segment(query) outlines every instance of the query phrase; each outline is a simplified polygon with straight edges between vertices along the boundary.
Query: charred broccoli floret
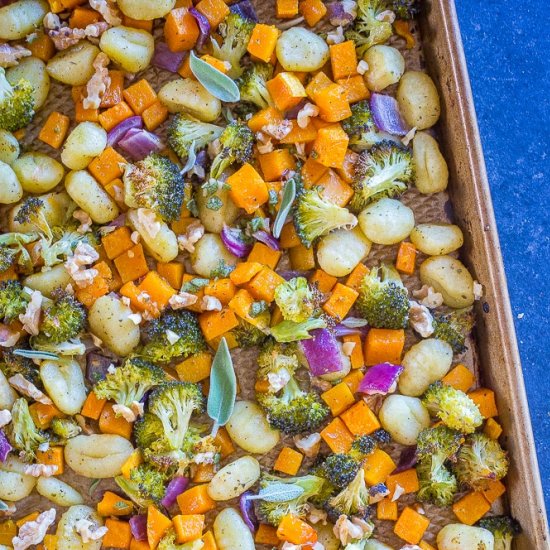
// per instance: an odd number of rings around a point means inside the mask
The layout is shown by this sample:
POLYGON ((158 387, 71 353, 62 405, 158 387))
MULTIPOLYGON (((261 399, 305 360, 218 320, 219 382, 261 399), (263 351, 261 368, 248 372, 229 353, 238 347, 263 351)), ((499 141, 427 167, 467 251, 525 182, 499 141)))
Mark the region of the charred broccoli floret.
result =
POLYGON ((57 444, 65 444, 66 441, 80 434, 82 430, 76 421, 72 418, 54 418, 51 423, 50 429, 53 434, 53 438, 57 444))
POLYGON ((466 337, 472 330, 474 323, 474 316, 471 308, 456 310, 446 314, 434 316, 433 324, 434 332, 431 337, 446 341, 453 348, 453 352, 459 354, 467 350, 465 344, 466 337))
POLYGON ((0 369, 7 379, 20 373, 24 378, 38 387, 42 387, 42 383, 40 377, 38 369, 31 359, 17 355, 16 355, 9 351, 3 351, 1 354, 0 365, 0 369))
POLYGON ((297 199, 294 212, 294 224, 298 235, 303 245, 310 248, 316 239, 338 228, 345 228, 352 229, 357 223, 357 218, 346 209, 331 202, 322 197, 318 188, 313 188, 300 194, 297 199))
POLYGON ((158 154, 152 154, 134 164, 127 164, 123 177, 124 189, 124 200, 127 206, 134 208, 148 208, 159 214, 166 221, 174 221, 179 218, 185 192, 185 183, 178 166, 169 159, 158 154))
POLYGON ((242 101, 246 101, 252 103, 261 109, 266 108, 272 104, 272 100, 269 92, 266 86, 266 82, 272 78, 273 72, 273 65, 265 63, 253 63, 244 73, 242 77, 239 81, 240 96, 242 101))
POLYGON ((235 163, 243 164, 247 162, 251 159, 253 150, 254 138, 253 134, 246 124, 238 121, 232 121, 226 127, 220 137, 221 150, 212 161, 210 172, 210 178, 218 179, 229 166, 235 163))
POLYGON ((517 520, 509 516, 500 515, 502 516, 497 516, 487 517, 480 520, 477 525, 482 528, 489 530, 494 536, 494 550, 511 550, 513 538, 521 532, 521 528, 517 520))
POLYGON ((190 150, 197 150, 201 149, 219 137, 223 131, 223 127, 201 121, 192 117, 188 114, 180 113, 174 117, 168 129, 168 142, 170 146, 182 160, 187 160, 190 150))
POLYGON ((438 381, 429 386, 422 399, 423 403, 429 411, 431 415, 438 418, 447 426, 463 433, 473 433, 478 426, 483 422, 483 418, 476 404, 464 392, 438 381))
POLYGON ((260 345, 266 340, 267 336, 263 331, 246 321, 239 319, 239 325, 231 331, 232 336, 234 337, 239 347, 244 348, 248 348, 260 345))
POLYGON ((419 3, 415 0, 391 0, 390 4, 390 8, 396 15, 399 19, 408 20, 415 18, 418 14, 420 10, 419 3))
POLYGON ((365 483, 365 473, 363 468, 359 468, 357 473, 354 478, 344 489, 334 496, 328 499, 325 505, 325 508, 331 521, 336 521, 341 515, 352 516, 356 515, 363 516, 366 514, 369 508, 369 491, 365 483))
POLYGON ((117 368, 111 373, 107 373, 106 377, 94 386, 93 391, 99 399, 105 399, 113 401, 118 404, 130 408, 136 403, 140 402, 147 391, 160 384, 166 381, 166 377, 164 369, 137 357, 127 359, 122 366, 117 368))
POLYGON ((391 329, 402 329, 408 327, 409 305, 408 293, 402 282, 399 274, 393 265, 384 264, 379 267, 374 267, 364 278, 361 285, 357 302, 358 311, 365 317, 371 327, 391 329))
POLYGON ((205 349, 205 342, 196 317, 192 312, 181 310, 176 311, 168 310, 158 318, 147 322, 142 328, 142 339, 144 343, 139 353, 144 359, 157 363, 165 363, 175 358, 184 358, 197 353, 205 349), (180 337, 174 342, 176 336, 180 337))
POLYGON ((158 470, 149 464, 144 463, 131 470, 130 479, 128 479, 123 476, 118 476, 114 478, 116 483, 125 494, 140 508, 145 508, 152 504, 158 504, 163 497, 165 492, 165 485, 168 479, 167 474, 158 470))
POLYGON ((457 490, 457 479, 446 466, 447 461, 454 460, 463 439, 461 434, 444 426, 439 426, 434 428, 422 430, 419 435, 417 443, 417 454, 419 462, 417 466, 417 471, 420 486, 417 496, 419 500, 431 502, 439 506, 446 506, 450 504, 457 490))
POLYGON ((84 329, 87 317, 85 307, 71 295, 63 295, 52 303, 46 305, 43 309, 43 317, 40 326, 40 334, 31 340, 34 346, 36 343, 39 347, 41 343, 57 344, 68 341, 78 336, 84 329))
POLYGON ((268 388, 266 392, 257 392, 257 398, 258 402, 266 412, 268 420, 272 426, 288 434, 296 434, 315 430, 328 416, 329 410, 316 393, 312 391, 306 392, 301 390, 294 376, 299 365, 297 357, 293 348, 270 341, 261 351, 258 360, 259 368, 257 374, 258 380, 268 382, 268 388))
POLYGON ((365 99, 352 105, 351 108, 352 115, 342 122, 342 127, 350 138, 349 145, 361 149, 365 149, 372 146, 377 140, 375 139, 376 127, 372 115, 369 102, 365 99))
POLYGON ((143 416, 137 419, 133 426, 133 436, 137 446, 142 452, 146 460, 147 460, 164 470, 177 467, 179 458, 178 451, 174 453, 168 440, 165 434, 162 422, 156 415, 146 412, 143 416))
POLYGON ((227 61, 232 65, 228 75, 232 78, 239 77, 243 71, 240 62, 247 50, 249 40, 255 25, 252 21, 246 19, 235 13, 230 13, 218 27, 218 32, 222 36, 223 40, 221 47, 215 40, 212 41, 213 53, 215 57, 223 61, 227 61))
POLYGON ((307 392, 300 389, 297 381, 292 375, 279 394, 270 393, 257 393, 257 401, 267 413, 267 418, 271 426, 287 434, 298 434, 316 430, 328 416, 330 411, 315 392, 311 391, 307 392))
POLYGON ((170 528, 163 537, 160 541, 157 547, 157 550, 201 550, 204 545, 203 541, 199 539, 182 544, 176 543, 176 534, 174 529, 170 528))
POLYGON ((162 433, 166 438, 172 450, 183 450, 191 416, 195 412, 202 412, 204 408, 204 397, 199 386, 191 383, 177 382, 167 382, 154 389, 149 398, 148 412, 154 415, 161 421, 163 429, 162 433))
POLYGON ((4 272, 11 268, 16 262, 17 251, 10 248, 6 246, 0 246, 0 273, 4 272))
POLYGON ((16 280, 8 280, 0 282, 0 319, 8 323, 18 319, 19 315, 25 312, 29 298, 27 293, 24 290, 20 282, 16 280))
POLYGON ((363 435, 356 438, 353 442, 349 453, 342 453, 332 454, 327 457, 319 467, 319 475, 326 478, 333 486, 339 489, 343 489, 353 481, 359 469, 362 465, 366 457, 374 451, 377 445, 376 441, 371 436, 363 435))
POLYGON ((380 198, 396 196, 404 192, 413 178, 414 172, 411 152, 403 145, 388 140, 384 140, 374 145, 370 150, 361 153, 356 164, 355 177, 352 186, 354 190, 354 194, 350 203, 350 208, 355 212, 361 211, 371 202, 380 198))
POLYGON ((393 35, 392 24, 384 16, 384 12, 390 9, 386 0, 359 0, 357 4, 357 16, 354 22, 352 29, 345 33, 346 38, 355 42, 358 57, 362 58, 368 49, 375 44, 380 44, 385 42, 393 35))
POLYGON ((48 440, 46 434, 36 427, 30 413, 27 401, 23 398, 19 398, 14 403, 11 412, 12 416, 12 420, 8 428, 8 436, 13 447, 20 451, 20 455, 27 461, 31 461, 35 459, 35 454, 40 444, 44 443, 48 440))
POLYGON ((300 496, 292 500, 281 502, 269 502, 261 499, 258 509, 259 513, 263 520, 274 526, 278 526, 283 516, 290 514, 300 517, 305 517, 308 510, 307 502, 316 497, 322 492, 326 482, 323 478, 317 476, 311 475, 296 477, 282 478, 272 475, 264 474, 260 481, 260 489, 265 489, 270 485, 283 483, 299 487, 304 490, 300 496))
POLYGON ((29 81, 25 79, 20 79, 17 84, 13 85, 8 81, 4 68, 0 68, 0 128, 12 132, 14 132, 28 125, 31 121, 35 113, 34 109, 35 103, 33 92, 33 87, 29 81))
POLYGON ((454 470, 459 482, 464 484, 476 490, 481 490, 486 488, 489 481, 500 480, 507 474, 509 464, 507 454, 496 440, 491 439, 482 433, 475 433, 467 436, 465 442, 458 453, 454 470))
POLYGON ((312 318, 300 323, 285 320, 271 328, 271 336, 278 342, 295 342, 306 339, 311 339, 312 337, 309 331, 322 328, 326 328, 327 324, 323 318, 312 318))
POLYGON ((53 242, 54 236, 52 230, 44 212, 44 201, 34 196, 29 196, 24 200, 13 219, 20 224, 28 224, 31 226, 49 243, 53 242))
POLYGON ((284 319, 298 323, 303 322, 314 316, 321 299, 320 293, 308 285, 307 279, 303 277, 295 277, 278 285, 275 290, 275 300, 282 313, 284 319))

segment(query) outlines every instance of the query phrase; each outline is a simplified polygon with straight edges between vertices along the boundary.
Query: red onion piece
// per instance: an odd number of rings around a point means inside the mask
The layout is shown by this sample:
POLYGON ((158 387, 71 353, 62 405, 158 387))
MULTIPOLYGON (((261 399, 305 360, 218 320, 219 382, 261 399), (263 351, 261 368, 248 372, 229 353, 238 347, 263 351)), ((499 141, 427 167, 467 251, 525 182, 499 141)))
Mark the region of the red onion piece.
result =
POLYGON ((253 501, 248 498, 254 493, 252 491, 248 490, 241 495, 239 499, 239 504, 242 517, 245 523, 250 530, 254 533, 257 529, 259 525, 259 522, 256 516, 253 501))
POLYGON ((223 243, 227 250, 235 256, 241 258, 248 256, 252 247, 243 240, 242 236, 242 232, 239 228, 234 228, 224 225, 220 235, 223 243))
POLYGON ((143 126, 143 119, 139 116, 133 116, 124 120, 117 125, 108 132, 107 141, 107 145, 111 147, 115 146, 125 135, 130 129, 141 129, 143 126))
POLYGON ((91 352, 86 355, 86 378, 92 385, 105 378, 110 365, 115 363, 113 359, 99 353, 91 352))
POLYGON ((121 214, 106 226, 110 227, 121 227, 125 225, 126 219, 126 213, 125 213, 121 214))
POLYGON ((152 133, 142 129, 130 129, 119 142, 119 147, 123 149, 133 160, 141 160, 146 157, 151 153, 158 152, 163 148, 162 143, 159 137, 152 133))
POLYGON ((335 335, 339 338, 345 336, 358 334, 365 337, 368 332, 369 328, 368 326, 360 327, 352 328, 354 327, 348 327, 341 323, 338 323, 334 328, 335 335))
POLYGON ((13 448, 9 442, 3 430, 1 428, 0 431, 0 462, 4 463, 7 458, 8 455, 13 448))
POLYGON ((131 517, 129 521, 131 531, 132 535, 136 540, 141 541, 147 541, 147 515, 137 515, 131 517))
POLYGON ((331 25, 336 26, 340 26, 344 27, 352 23, 354 19, 353 14, 346 11, 344 3, 339 1, 335 1, 330 3, 326 5, 328 17, 331 25))
POLYGON ((410 128, 400 114, 397 100, 391 96, 377 93, 372 93, 370 101, 370 105, 373 118, 375 124, 379 130, 387 132, 391 134, 403 136, 409 132, 410 128))
MULTIPOLYGON (((292 108, 285 112, 285 117, 283 117, 287 120, 291 120, 296 119, 300 111, 305 105, 307 103, 307 99, 302 99, 296 106, 292 108)), ((293 124, 298 124, 295 122, 293 122, 293 124)))
POLYGON ((183 493, 189 484, 189 478, 181 476, 177 476, 172 479, 168 484, 166 491, 161 503, 165 508, 169 508, 174 505, 178 496, 183 493))
POLYGON ((401 453, 397 466, 393 473, 398 473, 412 468, 416 465, 418 461, 416 451, 416 446, 410 446, 404 448, 401 453))
POLYGON ((389 363, 380 363, 369 368, 359 385, 358 391, 369 395, 380 394, 385 395, 391 392, 404 368, 402 366, 389 363))
POLYGON ((287 281, 297 277, 305 277, 307 272, 299 270, 284 270, 277 273, 287 281))
POLYGON ((197 22, 199 29, 200 33, 196 45, 197 49, 202 49, 210 36, 211 32, 211 27, 209 21, 204 14, 199 12, 195 7, 189 8, 189 13, 194 17, 197 22))
POLYGON ((264 230, 260 230, 253 233, 253 237, 257 240, 261 242, 273 250, 278 251, 281 249, 280 245, 277 239, 274 238, 271 234, 264 230))
POLYGON ((172 52, 166 43, 162 42, 158 42, 155 46, 155 53, 152 62, 155 66, 173 73, 176 73, 181 65, 185 56, 185 52, 172 52))
POLYGON ((323 329, 316 329, 310 332, 312 338, 305 340, 299 342, 300 349, 306 361, 313 376, 318 376, 343 370, 342 354, 334 333, 324 327, 323 329))
POLYGON ((235 13, 246 19, 250 20, 257 23, 259 20, 254 7, 250 0, 243 0, 231 5, 230 8, 231 12, 235 13))

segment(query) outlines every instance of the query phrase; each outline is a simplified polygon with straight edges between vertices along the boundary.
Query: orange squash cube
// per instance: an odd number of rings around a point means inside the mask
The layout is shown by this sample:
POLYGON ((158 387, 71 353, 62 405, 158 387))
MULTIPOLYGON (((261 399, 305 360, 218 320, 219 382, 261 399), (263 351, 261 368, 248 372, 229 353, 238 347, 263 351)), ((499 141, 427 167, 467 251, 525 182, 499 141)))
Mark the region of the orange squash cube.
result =
POLYGON ((357 74, 357 57, 355 44, 353 40, 349 40, 338 44, 334 44, 330 46, 330 56, 333 78, 336 80, 353 76, 357 74))
POLYGON ((187 8, 183 7, 174 9, 166 16, 164 30, 165 39, 169 49, 173 52, 181 52, 191 50, 195 45, 198 39, 200 33, 198 25, 193 15, 189 12, 187 8))
POLYGON ((343 381, 328 390, 322 393, 321 397, 330 409, 333 416, 338 416, 340 415, 353 404, 356 402, 353 394, 349 388, 343 381))
POLYGON ((253 247, 246 261, 259 263, 268 267, 273 270, 275 269, 282 255, 282 252, 278 250, 274 250, 265 244, 260 242, 256 242, 253 247))
POLYGON ((349 451, 354 439, 351 433, 340 418, 334 418, 320 433, 322 438, 332 451, 334 453, 345 453, 349 451))
POLYGON ((301 465, 304 456, 299 452, 289 447, 283 447, 280 452, 274 464, 273 469, 291 476, 296 475, 301 465))
POLYGON ((124 167, 127 163, 126 159, 111 147, 107 147, 101 154, 92 161, 88 167, 88 169, 95 179, 104 186, 113 180, 121 177, 124 171, 124 167))
POLYGON ((344 319, 357 299, 359 295, 357 291, 338 282, 335 286, 329 299, 323 306, 324 311, 328 314, 340 320, 344 319))
POLYGON ((288 149, 277 149, 272 152, 258 155, 259 160, 262 172, 266 181, 273 181, 278 180, 284 176, 288 172, 296 168, 296 164, 292 155, 288 149))
POLYGON ((299 6, 299 10, 301 14, 304 18, 306 22, 310 27, 314 27, 325 15, 327 11, 325 4, 320 0, 303 0, 299 6))
POLYGON ((280 33, 280 31, 274 26, 258 23, 254 28, 248 43, 247 50, 254 57, 266 63, 270 62, 275 51, 276 44, 280 33))
POLYGON ((430 523, 429 519, 409 507, 405 507, 396 523, 394 527, 394 533, 401 538, 410 544, 419 544, 430 523))
POLYGON ((115 258, 114 263, 123 283, 135 280, 147 274, 149 270, 146 261, 142 245, 139 243, 115 258))
POLYGON ((317 137, 313 143, 312 156, 314 160, 327 167, 340 168, 343 166, 349 141, 349 138, 342 128, 340 124, 334 124, 319 129, 317 137))
POLYGON ((347 96, 346 90, 338 84, 333 83, 317 93, 315 101, 319 109, 319 115, 321 119, 327 122, 338 122, 350 117, 352 113, 347 96))
POLYGON ((303 85, 295 74, 290 72, 281 72, 272 79, 266 82, 266 86, 277 108, 281 111, 286 111, 296 106, 307 95, 303 85))
POLYGON ((384 451, 378 448, 377 448, 369 455, 368 455, 364 463, 363 467, 365 474, 365 481, 370 486, 376 485, 379 483, 384 483, 388 477, 395 469, 396 465, 391 456, 384 451))
POLYGON ((245 210, 248 214, 252 214, 255 210, 267 202, 269 198, 267 187, 264 181, 252 165, 246 163, 236 172, 227 179, 227 183, 230 187, 230 195, 235 205, 245 210))
POLYGON ((141 115, 143 111, 154 104, 157 100, 157 94, 146 79, 142 79, 123 90, 123 94, 124 98, 135 114, 141 115))
POLYGON ((352 407, 342 413, 340 417, 351 433, 357 436, 364 435, 369 435, 380 428, 380 423, 374 412, 369 407, 364 400, 360 400, 352 407))
POLYGON ((204 15, 208 20, 212 30, 215 30, 218 26, 226 17, 230 12, 229 8, 223 0, 202 0, 196 5, 196 9, 204 15))
POLYGON ((481 492, 470 492, 452 505, 453 512, 459 521, 467 525, 473 525, 478 521, 491 509, 491 505, 481 492))

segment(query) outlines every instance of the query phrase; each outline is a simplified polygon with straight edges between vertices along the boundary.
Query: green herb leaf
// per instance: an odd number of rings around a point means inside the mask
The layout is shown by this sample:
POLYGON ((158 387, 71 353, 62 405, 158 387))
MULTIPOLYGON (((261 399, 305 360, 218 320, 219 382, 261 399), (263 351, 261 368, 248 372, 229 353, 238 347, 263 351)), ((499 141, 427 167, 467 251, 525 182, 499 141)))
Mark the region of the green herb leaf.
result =
POLYGON ((352 317, 348 317, 350 318, 345 319, 340 323, 348 328, 359 328, 364 327, 368 325, 368 321, 365 319, 358 318, 352 317))
POLYGON ((271 334, 277 342, 281 342, 285 343, 308 339, 312 338, 308 331, 321 328, 326 328, 327 325, 324 319, 320 318, 312 318, 304 322, 298 323, 287 320, 283 321, 271 328, 271 334))
POLYGON ((209 284, 209 279, 201 278, 193 278, 192 280, 186 283, 182 286, 181 291, 189 293, 195 293, 209 284))
POLYGON ((233 411, 236 397, 236 378, 232 360, 226 340, 222 338, 212 364, 210 379, 210 385, 207 406, 207 412, 209 416, 214 422, 213 434, 217 433, 218 428, 225 425, 231 416, 233 411))
POLYGON ((190 69, 199 82, 215 97, 224 102, 234 103, 240 101, 240 92, 238 87, 232 79, 215 68, 203 60, 197 57, 192 50, 190 53, 190 69))
POLYGON ((216 211, 222 208, 223 204, 222 200, 218 197, 216 196, 212 196, 207 200, 206 207, 211 210, 216 211))
POLYGON ((267 311, 268 311, 269 307, 266 301, 262 300, 251 303, 248 314, 249 313, 250 317, 255 318, 267 311))
POLYGON ((210 276, 212 278, 223 278, 228 277, 231 272, 235 269, 235 266, 227 264, 224 259, 220 259, 217 264, 216 268, 211 271, 210 276))
POLYGON ((284 189, 280 208, 273 224, 272 234, 275 238, 279 238, 284 224, 296 196, 296 183, 293 177, 286 182, 284 189))
POLYGON ((53 353, 43 351, 39 351, 23 349, 14 349, 12 354, 31 359, 44 360, 55 360, 59 359, 59 356, 53 353))
POLYGON ((248 497, 248 500, 263 500, 269 502, 287 502, 295 499, 301 496, 304 492, 304 488, 299 486, 285 483, 273 483, 264 488, 261 489, 257 495, 252 495, 248 497))
POLYGON ((89 496, 93 497, 94 494, 102 480, 103 479, 94 479, 90 486, 89 487, 88 492, 89 496))
POLYGON ((0 500, 0 511, 4 511, 9 510, 9 507, 4 501, 0 500))

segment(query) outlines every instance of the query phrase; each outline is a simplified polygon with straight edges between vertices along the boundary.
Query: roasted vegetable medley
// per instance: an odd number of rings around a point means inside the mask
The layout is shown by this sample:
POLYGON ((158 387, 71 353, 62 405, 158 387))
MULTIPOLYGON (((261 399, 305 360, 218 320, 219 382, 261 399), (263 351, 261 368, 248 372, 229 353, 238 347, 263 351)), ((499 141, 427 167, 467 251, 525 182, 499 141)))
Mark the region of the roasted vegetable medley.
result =
POLYGON ((285 550, 508 550, 520 528, 501 504, 510 459, 498 440, 502 433, 494 391, 477 383, 472 366, 473 311, 484 290, 458 258, 464 235, 443 211, 449 172, 434 130, 441 112, 437 85, 419 68, 416 0, 279 0, 267 2, 200 0, 8 0, 0 2, 0 525, 0 549, 244 550, 275 547, 285 550))

